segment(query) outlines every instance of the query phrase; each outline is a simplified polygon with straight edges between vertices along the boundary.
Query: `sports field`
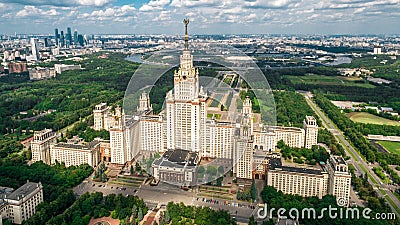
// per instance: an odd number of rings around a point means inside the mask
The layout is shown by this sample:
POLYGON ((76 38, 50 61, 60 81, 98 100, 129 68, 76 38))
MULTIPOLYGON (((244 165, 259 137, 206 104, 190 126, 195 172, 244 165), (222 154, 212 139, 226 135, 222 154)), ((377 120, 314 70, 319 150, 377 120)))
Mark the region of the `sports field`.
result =
POLYGON ((352 112, 345 115, 348 117, 353 121, 359 123, 367 123, 374 124, 385 125, 400 126, 400 122, 395 121, 380 117, 369 113, 363 112, 352 112))
POLYGON ((345 77, 339 76, 328 76, 309 74, 310 75, 300 76, 293 76, 285 75, 284 78, 286 78, 290 80, 293 84, 312 84, 327 85, 348 86, 354 86, 366 88, 375 88, 375 86, 366 82, 366 83, 359 79, 353 78, 355 79, 349 79, 345 77))
POLYGON ((387 150, 393 153, 400 155, 400 142, 381 141, 377 141, 377 143, 379 143, 381 145, 387 150))

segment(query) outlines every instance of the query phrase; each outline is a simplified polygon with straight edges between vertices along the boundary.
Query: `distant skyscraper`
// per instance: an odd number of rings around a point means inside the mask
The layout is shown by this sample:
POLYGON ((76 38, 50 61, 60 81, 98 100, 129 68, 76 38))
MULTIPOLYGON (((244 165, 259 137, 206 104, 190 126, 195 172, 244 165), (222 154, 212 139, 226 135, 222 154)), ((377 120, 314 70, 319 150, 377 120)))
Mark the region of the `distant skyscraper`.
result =
POLYGON ((78 41, 81 46, 84 46, 84 40, 83 35, 79 34, 78 37, 78 41))
POLYGON ((75 45, 79 44, 78 43, 78 33, 76 29, 74 32, 74 40, 73 40, 75 45))
POLYGON ((39 51, 38 46, 39 48, 38 43, 38 39, 34 38, 31 38, 31 39, 32 55, 36 61, 40 59, 39 51))
POLYGON ((57 47, 59 44, 60 34, 59 36, 58 30, 56 27, 55 32, 55 42, 57 47))
POLYGON ((64 47, 65 45, 64 33, 65 32, 61 31, 60 39, 61 45, 61 47, 64 47))
POLYGON ((69 26, 67 29, 67 37, 66 35, 67 43, 67 48, 71 43, 72 45, 72 34, 71 29, 69 26))
POLYGON ((44 47, 49 47, 48 40, 48 38, 44 38, 44 47))

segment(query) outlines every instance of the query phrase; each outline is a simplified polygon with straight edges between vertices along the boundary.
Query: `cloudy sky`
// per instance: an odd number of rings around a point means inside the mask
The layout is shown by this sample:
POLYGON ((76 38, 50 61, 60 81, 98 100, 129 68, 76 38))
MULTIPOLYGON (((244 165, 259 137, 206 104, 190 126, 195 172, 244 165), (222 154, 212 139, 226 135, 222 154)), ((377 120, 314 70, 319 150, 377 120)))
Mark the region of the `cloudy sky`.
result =
POLYGON ((400 0, 0 0, 0 33, 11 34, 15 32, 20 33, 53 33, 55 27, 65 31, 67 26, 82 33, 143 34, 176 34, 182 33, 182 20, 186 17, 190 18, 190 34, 234 34, 239 33, 288 34, 400 34, 400 0))

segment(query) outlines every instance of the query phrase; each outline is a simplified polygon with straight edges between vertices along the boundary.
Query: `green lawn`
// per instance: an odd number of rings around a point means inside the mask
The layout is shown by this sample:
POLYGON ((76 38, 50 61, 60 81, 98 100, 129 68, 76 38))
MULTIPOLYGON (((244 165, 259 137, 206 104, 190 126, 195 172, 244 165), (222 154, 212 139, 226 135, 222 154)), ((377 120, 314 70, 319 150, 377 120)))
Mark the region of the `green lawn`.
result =
POLYGON ((347 79, 346 77, 336 76, 328 76, 309 74, 311 75, 299 76, 291 76, 287 75, 283 77, 286 78, 290 80, 293 84, 313 84, 328 85, 349 86, 356 86, 366 88, 374 88, 375 86, 366 82, 361 81, 363 80, 355 80, 347 79))
POLYGON ((371 114, 364 112, 354 112, 346 114, 352 121, 359 123, 366 123, 383 125, 400 126, 400 123, 396 121, 391 120, 384 118, 371 114))
POLYGON ((384 148, 393 153, 398 154, 400 155, 400 142, 381 141, 377 141, 377 143, 378 143, 384 147, 384 148))

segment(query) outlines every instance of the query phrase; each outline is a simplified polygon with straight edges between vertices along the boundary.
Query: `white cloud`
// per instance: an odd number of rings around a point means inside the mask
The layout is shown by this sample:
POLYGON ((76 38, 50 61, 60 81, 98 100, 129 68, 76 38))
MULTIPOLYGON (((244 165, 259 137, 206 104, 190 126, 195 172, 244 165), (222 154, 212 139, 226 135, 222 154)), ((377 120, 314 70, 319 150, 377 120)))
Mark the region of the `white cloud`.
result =
POLYGON ((1 0, 6 3, 11 3, 23 5, 45 6, 69 7, 74 6, 91 6, 98 7, 103 6, 110 3, 114 1, 115 0, 1 0))
POLYGON ((245 1, 244 4, 246 7, 257 8, 280 8, 288 6, 292 1, 290 0, 267 0, 269 1, 261 0, 257 0, 253 1, 245 1))
POLYGON ((81 18, 91 20, 98 20, 105 21, 103 20, 118 21, 124 21, 121 17, 135 16, 136 12, 136 8, 130 5, 124 5, 120 7, 107 8, 103 10, 97 10, 93 11, 90 13, 84 13, 78 16, 81 18))
POLYGON ((145 4, 142 5, 139 9, 139 11, 145 11, 143 12, 152 11, 160 10, 164 9, 164 7, 170 3, 170 0, 150 0, 149 3, 145 4))
POLYGON ((54 16, 58 15, 58 12, 54 9, 47 10, 47 11, 36 7, 34 6, 25 6, 24 8, 16 13, 16 17, 39 17, 46 16, 44 17, 54 16))
MULTIPOLYGON (((223 2, 215 0, 172 0, 171 6, 176 7, 197 7, 214 6, 220 4, 224 4, 223 2)), ((226 1, 226 3, 229 3, 229 1, 226 1)))

